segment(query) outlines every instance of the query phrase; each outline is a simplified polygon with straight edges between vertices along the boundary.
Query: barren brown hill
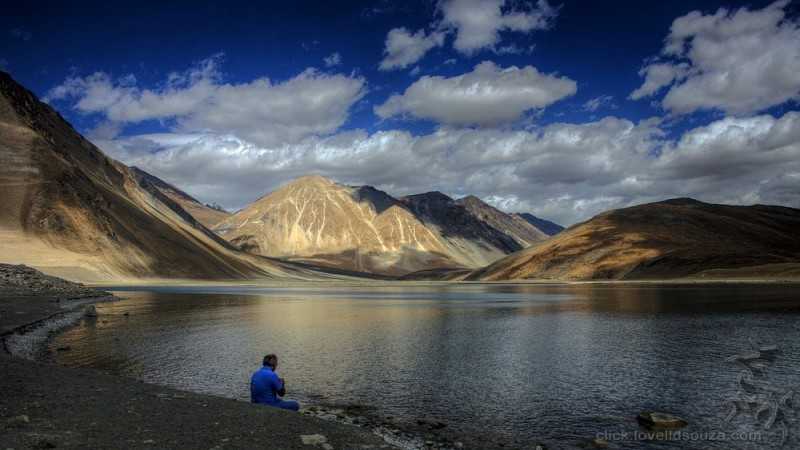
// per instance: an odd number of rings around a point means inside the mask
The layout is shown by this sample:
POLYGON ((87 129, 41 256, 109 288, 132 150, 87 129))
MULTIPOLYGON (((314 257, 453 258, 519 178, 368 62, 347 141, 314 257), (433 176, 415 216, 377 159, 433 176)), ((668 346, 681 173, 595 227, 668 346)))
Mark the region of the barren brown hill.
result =
POLYGON ((157 189, 168 198, 176 203, 184 210, 204 226, 208 228, 212 228, 218 223, 232 214, 219 208, 212 207, 202 203, 190 195, 171 184, 136 167, 130 168, 137 178, 146 182, 153 187, 157 189))
POLYGON ((477 280, 553 279, 578 280, 621 279, 659 279, 689 277, 708 278, 745 277, 759 278, 800 276, 800 210, 775 206, 735 206, 708 204, 690 199, 674 199, 606 212, 566 230, 546 241, 511 255, 469 275, 466 279, 477 280))
POLYGON ((73 279, 91 280, 130 277, 232 278, 288 274, 296 270, 281 264, 242 253, 190 218, 189 214, 125 165, 109 158, 72 128, 54 109, 43 103, 4 72, 0 72, 0 203, 0 262, 23 263, 73 279))

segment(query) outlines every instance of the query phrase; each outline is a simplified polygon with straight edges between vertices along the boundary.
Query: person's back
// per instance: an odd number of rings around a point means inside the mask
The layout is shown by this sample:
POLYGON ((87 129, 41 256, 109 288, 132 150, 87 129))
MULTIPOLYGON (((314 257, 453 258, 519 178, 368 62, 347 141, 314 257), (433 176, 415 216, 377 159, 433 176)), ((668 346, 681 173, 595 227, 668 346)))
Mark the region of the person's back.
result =
POLYGON ((251 376, 251 403, 262 404, 295 411, 299 410, 299 404, 295 401, 290 401, 282 400, 279 396, 285 395, 285 389, 283 380, 274 372, 277 365, 277 357, 271 354, 264 357, 264 365, 251 376))

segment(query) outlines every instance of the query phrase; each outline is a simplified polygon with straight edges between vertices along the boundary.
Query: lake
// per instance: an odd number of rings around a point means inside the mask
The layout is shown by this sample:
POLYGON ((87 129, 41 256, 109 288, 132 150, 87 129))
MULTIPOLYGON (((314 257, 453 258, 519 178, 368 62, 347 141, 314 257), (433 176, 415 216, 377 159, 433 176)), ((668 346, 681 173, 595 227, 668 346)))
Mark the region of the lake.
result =
POLYGON ((373 285, 315 284, 287 287, 230 286, 140 287, 114 290, 123 301, 97 305, 98 319, 87 319, 56 337, 50 345, 51 357, 62 365, 98 368, 148 382, 248 401, 249 378, 266 352, 279 354, 279 373, 287 380, 288 397, 307 405, 361 405, 371 415, 412 423, 419 418, 441 421, 467 445, 527 448, 542 442, 549 448, 575 448, 598 436, 610 440, 613 448, 798 448, 800 441, 794 420, 800 409, 786 400, 800 385, 800 285, 692 284, 385 284, 377 281, 373 285), (666 411, 688 420, 690 425, 669 440, 654 440, 637 425, 636 414, 646 410, 666 411), (750 374, 745 364, 728 361, 728 357, 755 352, 768 345, 778 348, 750 374), (748 396, 766 406, 755 416, 742 399, 748 396), (739 412, 726 419, 738 399, 739 412))

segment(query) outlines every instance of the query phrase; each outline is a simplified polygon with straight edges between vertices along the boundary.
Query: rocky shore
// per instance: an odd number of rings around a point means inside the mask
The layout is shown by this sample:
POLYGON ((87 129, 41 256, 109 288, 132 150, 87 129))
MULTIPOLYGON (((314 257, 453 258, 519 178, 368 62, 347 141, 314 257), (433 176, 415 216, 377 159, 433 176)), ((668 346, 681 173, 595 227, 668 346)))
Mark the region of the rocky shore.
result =
POLYGON ((112 300, 109 293, 45 275, 29 267, 0 264, 0 335, 3 345, 0 355, 0 440, 3 449, 77 448, 206 449, 272 448, 293 449, 366 449, 399 448, 380 436, 364 428, 233 400, 187 392, 116 377, 96 370, 69 368, 44 364, 24 358, 33 356, 24 350, 34 348, 54 330, 68 324, 94 302, 112 300))

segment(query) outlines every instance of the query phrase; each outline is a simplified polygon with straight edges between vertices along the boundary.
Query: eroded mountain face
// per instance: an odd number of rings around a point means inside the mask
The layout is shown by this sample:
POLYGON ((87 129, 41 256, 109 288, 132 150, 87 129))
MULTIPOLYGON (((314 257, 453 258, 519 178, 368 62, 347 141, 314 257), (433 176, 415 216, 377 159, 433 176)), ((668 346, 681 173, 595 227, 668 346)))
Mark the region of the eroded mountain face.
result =
MULTIPOLYGON (((262 198, 218 224, 214 230, 242 249, 267 256, 294 259, 348 269, 386 274, 402 274, 427 269, 483 266, 511 252, 524 248, 533 240, 545 235, 522 221, 518 222, 506 215, 509 222, 519 226, 509 235, 475 216, 467 207, 440 193, 430 193, 396 199, 384 192, 368 186, 355 187, 342 185, 320 176, 308 176, 299 178, 262 198)), ((506 213, 495 210, 497 217, 506 213)))

